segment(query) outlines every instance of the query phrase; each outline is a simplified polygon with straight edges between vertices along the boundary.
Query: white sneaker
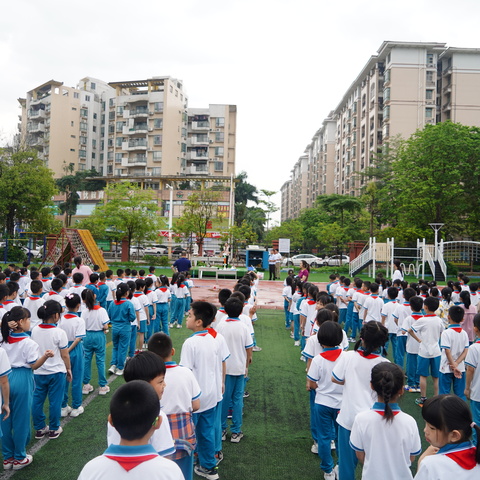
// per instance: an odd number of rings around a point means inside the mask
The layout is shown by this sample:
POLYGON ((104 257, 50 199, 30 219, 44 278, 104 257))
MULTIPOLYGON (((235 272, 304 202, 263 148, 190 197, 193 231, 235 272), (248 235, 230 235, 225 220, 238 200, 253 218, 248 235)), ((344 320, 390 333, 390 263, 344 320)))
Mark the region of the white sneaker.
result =
POLYGON ((115 375, 119 376, 123 375, 124 371, 123 369, 121 370, 117 368, 116 367, 114 374, 115 372, 115 375))
POLYGON ((99 388, 99 395, 105 395, 110 392, 110 389, 108 385, 104 386, 99 388))
POLYGON ((111 374, 115 374, 116 368, 116 366, 115 365, 111 365, 109 369, 108 368, 108 372, 113 373, 111 374))
POLYGON ((294 346, 300 346, 300 341, 295 341, 294 344, 294 346))
POLYGON ((82 393, 83 395, 87 395, 93 391, 94 389, 94 387, 90 384, 85 384, 84 386, 83 384, 82 393))
POLYGON ((327 480, 336 480, 336 478, 337 478, 335 473, 333 469, 332 472, 328 473, 324 473, 324 479, 327 480))
POLYGON ((315 454, 318 454, 318 446, 317 442, 314 442, 314 443, 311 448, 311 452, 315 454))
POLYGON ((82 406, 78 406, 80 407, 71 410, 70 416, 73 417, 77 417, 82 414, 84 413, 84 407, 82 406))
POLYGON ((72 407, 68 406, 62 408, 61 411, 61 417, 67 417, 70 413, 71 415, 72 409, 73 411, 72 407))
POLYGON ((178 324, 176 326, 177 329, 181 329, 182 327, 182 325, 178 324))
POLYGON ((13 463, 12 469, 15 470, 19 470, 29 465, 33 462, 33 458, 32 456, 27 454, 25 458, 24 459, 20 461, 18 460, 14 460, 13 463))
POLYGON ((331 450, 335 450, 336 448, 335 442, 333 439, 331 442, 331 450))

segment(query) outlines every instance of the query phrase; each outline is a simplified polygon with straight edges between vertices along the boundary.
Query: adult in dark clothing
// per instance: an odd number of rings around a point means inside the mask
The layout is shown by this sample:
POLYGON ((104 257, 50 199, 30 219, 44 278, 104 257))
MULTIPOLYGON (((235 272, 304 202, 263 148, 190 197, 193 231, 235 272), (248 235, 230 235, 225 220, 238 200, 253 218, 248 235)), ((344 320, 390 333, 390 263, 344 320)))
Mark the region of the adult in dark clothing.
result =
POLYGON ((190 260, 185 256, 187 255, 186 251, 183 251, 180 258, 177 259, 172 266, 172 269, 175 273, 175 271, 182 272, 186 272, 190 270, 192 266, 190 260))

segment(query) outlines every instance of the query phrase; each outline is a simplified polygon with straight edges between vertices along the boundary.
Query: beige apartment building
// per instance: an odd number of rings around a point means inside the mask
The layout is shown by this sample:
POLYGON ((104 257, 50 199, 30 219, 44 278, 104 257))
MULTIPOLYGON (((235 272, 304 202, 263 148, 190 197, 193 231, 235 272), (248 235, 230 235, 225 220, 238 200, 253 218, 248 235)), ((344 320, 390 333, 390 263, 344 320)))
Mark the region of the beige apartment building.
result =
POLYGON ((311 173, 304 188, 309 192, 301 209, 283 206, 295 200, 284 199, 282 190, 282 220, 297 217, 300 210, 311 206, 317 195, 333 193, 356 196, 360 195, 365 180, 359 174, 372 164, 385 143, 397 136, 406 138, 426 125, 449 119, 463 124, 480 126, 480 49, 447 48, 445 43, 407 42, 393 42, 387 41, 382 43, 376 55, 372 56, 347 90, 338 105, 323 123, 306 150, 310 164, 305 169, 311 173), (325 155, 319 155, 319 149, 328 144, 325 155), (318 161, 323 158, 323 170, 318 161), (329 135, 325 136, 326 125, 329 135))

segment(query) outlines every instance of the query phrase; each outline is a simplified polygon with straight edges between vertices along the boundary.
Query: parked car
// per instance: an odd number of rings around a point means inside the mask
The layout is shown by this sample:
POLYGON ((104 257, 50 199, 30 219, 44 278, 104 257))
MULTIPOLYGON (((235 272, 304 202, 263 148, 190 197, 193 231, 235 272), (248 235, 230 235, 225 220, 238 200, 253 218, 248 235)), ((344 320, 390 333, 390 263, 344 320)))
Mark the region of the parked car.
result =
POLYGON ((144 256, 145 254, 145 248, 142 246, 130 246, 130 257, 132 257, 139 258, 144 256))
POLYGON ((157 245, 150 245, 146 246, 144 251, 145 255, 164 255, 168 253, 168 247, 164 245, 160 245, 156 244, 157 245))
POLYGON ((314 255, 310 254, 301 254, 291 257, 283 259, 282 264, 284 266, 299 266, 302 260, 309 264, 312 267, 320 267, 323 263, 323 259, 314 255))
POLYGON ((173 247, 172 248, 172 254, 177 255, 181 255, 181 253, 187 250, 187 249, 181 246, 175 246, 173 247))
POLYGON ((345 265, 349 264, 350 260, 350 258, 346 255, 334 255, 330 257, 326 257, 323 261, 323 265, 326 266, 336 266, 345 265))

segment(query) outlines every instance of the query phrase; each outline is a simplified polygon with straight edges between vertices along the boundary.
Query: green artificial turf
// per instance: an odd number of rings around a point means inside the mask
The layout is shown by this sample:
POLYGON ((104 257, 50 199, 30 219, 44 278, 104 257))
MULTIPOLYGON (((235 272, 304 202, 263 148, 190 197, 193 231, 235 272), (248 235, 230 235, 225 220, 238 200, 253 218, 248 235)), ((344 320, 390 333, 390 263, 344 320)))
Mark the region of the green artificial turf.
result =
MULTIPOLYGON (((293 341, 284 327, 284 315, 281 310, 259 310, 255 331, 258 345, 264 349, 260 352, 254 352, 247 389, 251 396, 244 401, 244 437, 239 444, 224 442, 224 459, 219 468, 220 479, 230 480, 247 478, 251 480, 297 480, 305 478, 323 478, 319 465, 319 458, 310 452, 312 441, 309 429, 309 402, 306 388, 305 363, 300 361, 300 349, 293 346, 293 341)), ((72 419, 64 428, 64 432, 57 440, 49 440, 34 456, 33 465, 15 473, 12 477, 17 480, 67 480, 76 478, 84 464, 104 451, 106 447, 106 425, 109 401, 114 390, 123 383, 123 379, 117 378, 110 384, 111 393, 105 396, 98 396, 86 407, 83 415, 72 419)), ((426 445, 423 439, 421 409, 413 401, 420 394, 406 393, 400 401, 402 409, 417 418, 424 449, 426 445)), ((192 333, 184 328, 171 330, 172 339, 177 352, 174 359, 178 361, 183 340, 192 333)), ((111 344, 107 351, 107 368, 111 355, 111 344)), ((35 446, 39 441, 32 440, 31 445, 35 446)), ((357 479, 361 475, 359 466, 357 473, 357 479)), ((92 384, 98 386, 94 377, 92 384)))

